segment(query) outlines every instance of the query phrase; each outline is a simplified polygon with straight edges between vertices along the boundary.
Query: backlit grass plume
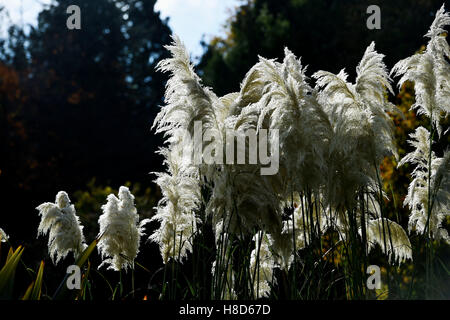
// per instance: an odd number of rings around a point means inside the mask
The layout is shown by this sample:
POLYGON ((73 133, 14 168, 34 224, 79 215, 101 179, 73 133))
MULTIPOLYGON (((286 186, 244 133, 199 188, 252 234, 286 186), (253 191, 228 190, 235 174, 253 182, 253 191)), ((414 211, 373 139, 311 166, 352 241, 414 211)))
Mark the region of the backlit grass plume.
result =
POLYGON ((347 75, 343 69, 337 75, 324 71, 316 72, 313 76, 317 81, 317 89, 321 89, 319 96, 319 100, 324 106, 328 115, 331 128, 328 138, 328 146, 326 150, 325 158, 327 171, 324 192, 325 197, 332 207, 354 206, 355 193, 360 188, 366 186, 374 186, 377 179, 378 166, 385 156, 398 155, 393 142, 393 123, 387 112, 395 111, 395 107, 387 101, 387 91, 392 91, 388 74, 385 66, 382 60, 384 56, 376 52, 374 48, 375 44, 372 42, 365 52, 356 70, 357 75, 355 84, 347 82, 347 75))
POLYGON ((393 262, 397 261, 401 263, 408 259, 412 259, 412 248, 408 237, 404 229, 398 224, 390 220, 382 218, 371 220, 368 221, 367 231, 368 247, 369 252, 373 248, 378 244, 382 250, 389 258, 389 262, 393 262))
MULTIPOLYGON (((37 207, 41 219, 37 235, 48 235, 48 252, 55 265, 72 251, 77 263, 83 270, 81 288, 76 294, 64 291, 68 274, 54 295, 55 299, 71 295, 77 299, 92 298, 96 291, 89 256, 97 248, 102 260, 100 265, 119 272, 121 278, 115 290, 100 272, 111 291, 111 298, 129 299, 123 294, 122 270, 132 269, 131 295, 142 294, 145 301, 157 293, 160 299, 258 299, 262 298, 289 299, 369 298, 378 293, 369 288, 367 267, 378 263, 380 256, 373 253, 377 248, 384 256, 388 294, 403 298, 403 285, 396 286, 400 281, 407 282, 409 269, 396 266, 413 259, 413 250, 408 233, 390 211, 381 173, 383 162, 388 156, 398 160, 392 113, 401 113, 388 99, 393 92, 390 75, 401 76, 399 87, 408 81, 414 84, 415 102, 411 108, 429 119, 429 127, 417 127, 408 141, 413 149, 398 162, 398 166, 410 165, 412 180, 403 204, 409 211, 408 231, 414 234, 414 264, 424 262, 425 282, 420 279, 422 268, 415 270, 407 288, 408 296, 425 287, 425 296, 434 291, 434 271, 442 267, 448 273, 436 240, 443 240, 450 244, 448 225, 450 213, 450 150, 433 149, 433 143, 446 136, 444 125, 450 112, 450 48, 446 39, 450 16, 442 5, 425 37, 429 39, 425 50, 398 62, 389 74, 382 54, 376 51, 374 41, 366 47, 356 68, 356 78, 350 80, 345 68, 336 74, 321 70, 309 76, 302 59, 286 48, 280 60, 259 57, 244 77, 238 91, 219 96, 203 84, 182 41, 176 35, 166 48, 171 56, 159 62, 156 69, 169 74, 164 102, 151 128, 163 136, 164 144, 158 152, 163 158, 165 171, 154 173, 162 196, 151 219, 140 220, 134 196, 126 186, 120 186, 118 195, 109 194, 98 219, 100 234, 87 249, 80 220, 66 192, 57 192, 55 203, 44 203, 37 207), (158 223, 148 239, 158 245, 163 268, 147 268, 137 262, 145 224, 150 222, 158 223), (141 291, 135 289, 135 264, 147 272, 146 288, 141 291)), ((23 250, 20 246, 16 251, 11 248, 0 274, 0 290, 13 276, 23 250)), ((34 280, 24 293, 23 300, 41 296, 44 261, 34 280)), ((0 242, 8 242, 8 235, 0 228, 0 242)))
POLYGON ((426 50, 398 62, 390 72, 397 76, 402 76, 398 84, 400 86, 406 81, 414 82, 415 96, 416 103, 411 107, 417 111, 417 114, 424 114, 430 119, 440 135, 441 134, 440 121, 450 113, 450 65, 446 59, 450 59, 450 49, 445 37, 446 33, 445 28, 450 25, 450 14, 446 12, 443 5, 436 14, 433 23, 428 32, 425 36, 430 39, 427 46, 426 50))
POLYGON ((1 242, 5 242, 7 241, 9 237, 8 236, 2 228, 0 228, 0 240, 1 242))
POLYGON ((108 269, 119 271, 123 269, 127 270, 128 267, 134 268, 134 261, 139 251, 140 240, 143 233, 143 225, 149 221, 146 218, 139 223, 139 216, 134 204, 134 197, 126 186, 119 187, 119 199, 113 193, 108 196, 106 204, 102 206, 103 214, 99 217, 100 233, 101 237, 97 246, 100 253, 104 260, 98 268, 100 268, 104 265, 109 265, 108 269))
MULTIPOLYGON (((302 191, 307 187, 316 188, 321 184, 320 173, 324 166, 323 158, 324 150, 323 150, 329 127, 328 118, 318 102, 314 91, 307 82, 306 69, 291 51, 285 48, 285 55, 282 63, 260 57, 260 62, 255 66, 260 76, 259 80, 263 85, 262 90, 263 94, 258 103, 259 112, 258 119, 258 129, 278 130, 280 134, 279 141, 274 141, 271 135, 270 144, 279 144, 281 152, 279 161, 282 168, 281 173, 285 173, 283 180, 289 188, 289 193, 293 191, 302 191)), ((281 194, 284 190, 278 190, 281 194)))
MULTIPOLYGON (((346 260, 343 268, 350 274, 368 262, 368 254, 378 244, 392 265, 412 258, 411 244, 403 227, 395 221, 388 220, 384 211, 386 197, 381 179, 380 165, 386 156, 398 157, 394 139, 394 124, 389 114, 400 111, 387 99, 393 91, 388 71, 383 61, 384 55, 376 51, 374 41, 367 47, 356 69, 356 80, 351 83, 344 69, 337 74, 319 70, 311 76, 316 82, 313 87, 300 60, 286 47, 282 61, 262 58, 248 71, 238 91, 219 97, 209 88, 204 87, 195 72, 186 49, 178 38, 174 36, 172 45, 167 47, 173 57, 159 63, 158 68, 171 76, 166 88, 165 103, 154 122, 157 132, 164 133, 166 146, 159 152, 164 155, 167 173, 157 173, 156 182, 164 194, 154 218, 161 226, 149 237, 159 245, 164 264, 171 259, 181 262, 191 251, 195 257, 194 240, 209 223, 215 236, 213 276, 216 296, 251 297, 237 287, 249 282, 255 297, 269 296, 277 280, 273 269, 279 268, 285 280, 291 276, 296 281, 296 268, 326 268, 319 263, 339 249, 346 260), (252 136, 258 141, 267 134, 266 146, 257 145, 267 152, 267 156, 277 155, 275 173, 267 175, 261 174, 264 164, 251 159, 252 136), (223 157, 229 149, 245 153, 244 158, 227 159, 223 157), (229 253, 236 250, 247 258, 239 260, 229 253), (230 130, 240 143, 228 140, 230 130), (197 129, 195 121, 201 121, 202 126, 197 129), (195 138, 200 128, 200 142, 195 138), (227 239, 225 245, 216 239, 227 239), (224 261, 230 261, 231 267, 225 266, 224 261), (204 137, 208 129, 210 136, 204 137)), ((449 79, 448 64, 444 58, 450 52, 442 34, 449 18, 442 7, 427 36, 431 39, 426 52, 399 63, 392 72, 404 75, 401 81, 416 79, 417 108, 423 113, 431 115, 436 126, 440 115, 448 113, 448 91, 449 79)), ((446 155, 441 160, 435 158, 432 191, 436 190, 433 200, 437 213, 448 208, 446 155)), ((347 283, 355 296, 362 296, 365 274, 361 274, 360 279, 347 283)), ((423 198, 413 201, 417 212, 423 209, 423 198)), ((300 274, 308 281, 313 281, 312 270, 308 275, 300 274)), ((411 219, 416 226, 421 224, 417 218, 411 219)), ((408 156, 401 163, 413 161, 408 156)), ((430 225, 434 226, 438 221, 431 220, 430 225)), ((416 196, 410 194, 406 202, 416 196)), ((441 212, 434 216, 442 218, 441 212)))
MULTIPOLYGON (((202 148, 223 142, 223 119, 220 119, 222 112, 223 104, 215 94, 209 89, 203 86, 200 79, 194 71, 194 67, 190 60, 189 55, 184 45, 178 37, 174 36, 172 45, 166 47, 172 55, 172 57, 161 61, 158 65, 158 70, 165 72, 169 72, 171 76, 166 85, 165 105, 156 117, 153 125, 156 129, 157 133, 162 132, 167 138, 167 142, 172 145, 181 143, 187 148, 194 148, 194 131, 195 121, 201 121, 202 125, 201 129, 203 134, 205 130, 209 130, 219 137, 218 141, 213 139, 209 141, 204 141, 202 148), (185 140, 190 138, 190 142, 185 140)), ((195 159, 192 152, 189 160, 193 163, 195 159)), ((201 146, 195 146, 196 149, 201 146)))
POLYGON ((38 235, 45 235, 49 232, 48 250, 53 263, 57 264, 62 259, 66 257, 69 252, 74 252, 75 260, 86 247, 86 246, 83 234, 83 228, 76 213, 74 205, 72 205, 66 192, 61 191, 57 194, 55 203, 46 202, 36 208, 39 212, 41 219, 38 229, 38 235))
POLYGON ((441 226, 444 218, 449 215, 449 155, 448 150, 442 158, 437 157, 432 150, 434 132, 441 134, 440 120, 450 114, 450 65, 446 59, 450 58, 450 49, 445 37, 445 27, 450 26, 450 14, 446 12, 443 5, 438 11, 428 32, 425 36, 430 39, 425 51, 414 55, 397 63, 391 72, 402 76, 398 85, 402 85, 406 80, 414 82, 415 95, 416 103, 411 107, 417 110, 417 114, 424 114, 432 121, 430 130, 420 127, 410 135, 412 139, 408 142, 416 149, 406 155, 399 163, 399 166, 409 163, 417 166, 412 173, 413 179, 408 188, 408 194, 403 203, 410 208, 411 212, 409 219, 409 228, 414 229, 419 233, 426 233, 427 238, 443 239, 449 241, 448 232, 441 226))
POLYGON ((157 173, 156 183, 161 187, 163 197, 159 202, 156 209, 158 213, 150 220, 155 220, 160 222, 160 227, 149 238, 158 244, 164 263, 168 262, 170 258, 180 261, 192 250, 193 237, 197 231, 197 224, 201 221, 196 216, 196 211, 199 207, 201 202, 200 189, 197 173, 193 170, 189 170, 183 167, 182 158, 183 151, 182 145, 176 144, 171 151, 164 149, 160 152, 165 156, 165 163, 169 173, 157 173))
POLYGON ((412 174, 413 179, 409 186, 407 195, 404 202, 410 209, 409 226, 410 230, 414 229, 419 233, 424 233, 429 229, 430 233, 434 238, 439 239, 450 240, 448 233, 441 225, 446 216, 450 215, 449 206, 450 208, 450 152, 446 152, 444 158, 438 158, 430 148, 430 133, 424 127, 419 127, 411 136, 409 142, 415 149, 404 157, 398 164, 400 166, 409 163, 416 166, 412 174))

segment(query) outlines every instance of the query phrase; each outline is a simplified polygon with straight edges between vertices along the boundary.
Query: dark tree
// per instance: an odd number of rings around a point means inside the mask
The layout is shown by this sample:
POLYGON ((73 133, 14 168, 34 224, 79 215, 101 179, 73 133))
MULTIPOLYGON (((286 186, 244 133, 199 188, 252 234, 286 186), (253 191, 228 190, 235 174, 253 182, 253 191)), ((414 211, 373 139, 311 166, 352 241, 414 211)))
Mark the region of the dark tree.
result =
POLYGON ((116 188, 127 181, 138 182, 148 186, 153 178, 148 172, 160 170, 161 162, 155 153, 160 141, 151 130, 153 119, 163 99, 166 78, 164 74, 155 72, 155 66, 166 54, 163 46, 169 43, 171 32, 167 24, 154 9, 156 0, 125 0, 121 1, 103 0, 58 0, 39 14, 38 25, 27 34, 16 28, 12 28, 0 51, 0 119, 2 127, 0 171, 0 190, 3 198, 0 203, 1 225, 18 239, 35 241, 38 217, 35 207, 45 201, 52 201, 59 190, 64 190, 70 193, 84 188, 94 176, 99 184, 110 184, 116 188), (67 15, 66 10, 69 5, 78 5, 81 10, 81 30, 68 30, 66 26, 67 15), (28 220, 25 227, 22 223, 22 218, 28 220), (16 147, 9 146, 13 140, 16 147), (2 125, 8 121, 9 127, 2 125))
POLYGON ((375 41, 377 51, 385 54, 388 67, 392 67, 395 62, 412 54, 424 44, 423 37, 432 21, 434 13, 442 6, 442 0, 428 0, 420 1, 400 0, 396 1, 382 0, 283 0, 243 0, 243 4, 239 7, 228 22, 229 36, 224 39, 218 38, 206 45, 206 51, 199 65, 205 84, 212 86, 217 94, 223 94, 238 90, 245 73, 258 61, 258 55, 268 58, 282 58, 283 50, 286 46, 298 56, 302 57, 302 64, 308 65, 309 75, 320 69, 335 72, 345 67, 350 75, 354 75, 354 70, 370 41, 375 41), (381 30, 369 30, 365 24, 369 16, 366 12, 368 5, 378 5, 381 10, 381 30))

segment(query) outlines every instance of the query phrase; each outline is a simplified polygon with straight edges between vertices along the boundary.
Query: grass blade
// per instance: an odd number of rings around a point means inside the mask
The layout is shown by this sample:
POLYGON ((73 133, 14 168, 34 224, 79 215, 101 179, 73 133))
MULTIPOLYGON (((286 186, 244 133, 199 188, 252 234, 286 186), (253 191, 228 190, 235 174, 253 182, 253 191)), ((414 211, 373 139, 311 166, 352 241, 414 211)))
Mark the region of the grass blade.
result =
POLYGON ((15 272, 18 264, 20 260, 23 253, 24 248, 20 245, 12 254, 12 249, 11 249, 6 262, 2 269, 0 271, 0 299, 10 299, 12 295, 14 282, 15 272))
POLYGON ((42 283, 44 267, 44 261, 41 261, 41 262, 37 275, 35 282, 34 281, 35 284, 31 293, 30 299, 33 300, 40 300, 41 296, 42 288, 42 283))

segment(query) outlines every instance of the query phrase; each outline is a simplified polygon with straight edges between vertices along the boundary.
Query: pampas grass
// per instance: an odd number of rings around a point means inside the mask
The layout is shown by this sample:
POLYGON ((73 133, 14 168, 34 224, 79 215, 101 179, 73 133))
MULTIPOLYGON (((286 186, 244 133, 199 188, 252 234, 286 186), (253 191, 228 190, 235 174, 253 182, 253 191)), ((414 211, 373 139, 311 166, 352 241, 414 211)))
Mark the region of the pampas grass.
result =
MULTIPOLYGON (((384 209, 385 194, 382 186, 380 164, 386 156, 398 157, 393 135, 394 126, 389 113, 401 113, 386 97, 393 92, 388 70, 383 62, 384 55, 377 52, 373 42, 367 47, 357 67, 355 83, 350 83, 344 69, 336 75, 325 71, 313 73, 317 85, 311 86, 306 70, 299 59, 287 48, 282 62, 261 57, 244 78, 240 91, 219 97, 202 85, 179 38, 174 37, 173 44, 167 47, 173 57, 160 62, 160 70, 171 73, 166 93, 166 104, 154 122, 158 132, 164 132, 168 146, 162 152, 168 162, 177 164, 178 171, 169 166, 169 173, 159 173, 157 182, 165 193, 172 178, 178 182, 172 185, 171 193, 175 195, 187 187, 182 196, 172 196, 172 202, 182 199, 185 204, 180 212, 162 213, 169 208, 159 206, 156 218, 162 225, 150 238, 159 243, 164 263, 171 257, 187 257, 198 225, 213 221, 217 256, 213 268, 215 277, 223 277, 232 293, 247 295, 233 288, 232 274, 244 275, 251 284, 244 287, 256 298, 269 295, 277 280, 273 272, 277 269, 295 283, 300 262, 304 269, 322 266, 324 257, 315 251, 323 246, 324 237, 333 239, 329 251, 340 247, 346 261, 343 265, 347 271, 366 265, 371 251, 378 245, 391 265, 413 259, 412 247, 406 232, 398 222, 387 219, 384 209), (276 175, 264 176, 258 175, 261 164, 206 164, 193 161, 196 145, 193 138, 193 122, 200 119, 220 139, 202 143, 220 145, 225 139, 225 129, 241 132, 254 129, 260 136, 264 130, 279 130, 279 137, 269 135, 268 150, 276 144, 280 147, 279 171, 276 175), (244 246, 254 247, 248 258, 236 263, 229 252, 244 246), (231 266, 219 267, 218 261, 234 262, 231 266), (174 217, 186 217, 188 222, 175 223, 174 217), (200 205, 204 203, 205 215, 201 220, 200 205), (217 239, 226 239, 226 250, 217 239), (170 225, 172 232, 162 231, 170 225), (176 223, 182 229, 172 228, 176 223), (176 246, 178 236, 180 247, 176 246)), ((409 227, 423 233, 427 223, 436 237, 447 240, 448 236, 440 226, 448 210, 448 154, 443 158, 436 158, 430 151, 429 137, 423 128, 418 128, 413 138, 421 141, 413 144, 418 149, 400 161, 399 165, 409 162, 417 165, 405 204, 411 208, 409 227), (427 209, 433 203, 437 212, 427 209), (434 197, 428 197, 432 189, 434 197), (426 211, 432 212, 427 219, 426 211)), ((442 34, 449 17, 442 6, 426 36, 431 39, 426 51, 398 63, 390 73, 403 76, 399 83, 414 79, 416 90, 415 110, 432 118, 433 125, 440 134, 440 119, 448 113, 449 69, 444 57, 449 55, 448 45, 442 34)), ((358 273, 348 284, 352 297, 361 297, 366 294, 362 273, 358 273)), ((171 198, 166 195, 163 204, 171 198)))
POLYGON ((76 213, 74 205, 72 205, 66 192, 60 191, 56 196, 55 203, 46 202, 40 205, 36 208, 39 212, 41 219, 38 229, 38 236, 49 234, 48 246, 48 250, 54 264, 57 264, 59 261, 67 256, 69 252, 73 252, 76 260, 86 246, 83 233, 83 228, 76 213))
MULTIPOLYGON (((164 263, 171 257, 178 261, 192 251, 192 242, 198 223, 204 223, 198 211, 200 203, 205 203, 206 217, 211 217, 216 233, 215 237, 236 237, 237 241, 249 243, 255 229, 265 242, 253 238, 257 245, 250 254, 249 272, 237 271, 247 275, 253 297, 267 296, 276 282, 272 271, 278 268, 287 274, 301 251, 311 250, 327 232, 337 232, 339 241, 345 242, 348 254, 354 255, 361 250, 366 256, 375 244, 380 244, 390 261, 412 259, 410 243, 401 226, 393 221, 383 218, 380 205, 373 205, 384 197, 379 178, 379 165, 385 156, 397 155, 393 139, 393 124, 387 112, 397 111, 386 99, 387 91, 392 91, 387 70, 382 61, 383 55, 376 52, 374 42, 367 48, 357 69, 356 84, 348 83, 345 70, 336 75, 323 71, 313 74, 317 82, 315 89, 309 85, 306 70, 292 52, 286 49, 283 63, 263 58, 248 72, 239 92, 217 98, 211 90, 203 87, 187 58, 186 50, 177 37, 168 48, 174 56, 160 63, 160 68, 173 74, 167 88, 166 105, 162 109, 155 122, 158 132, 165 132, 168 147, 161 150, 168 165, 169 173, 159 173, 156 181, 163 191, 164 197, 154 219, 160 221, 161 227, 150 237, 160 245, 164 263), (261 176, 258 170, 262 165, 206 164, 193 162, 193 152, 196 148, 193 137, 192 122, 201 119, 223 139, 225 128, 241 131, 252 129, 261 134, 261 129, 277 130, 281 133, 276 142, 269 135, 268 146, 278 143, 280 149, 279 172, 271 176, 261 176), (200 189, 209 190, 206 198, 199 193, 200 189), (292 211, 291 217, 284 217, 284 211, 292 211), (377 229, 382 221, 382 234, 377 229)), ((226 283, 231 284, 229 267, 220 268, 215 264, 214 271, 221 270, 226 283)), ((311 256, 301 263, 320 263, 320 256, 311 256)), ((359 283, 359 293, 364 292, 359 283)), ((220 261, 230 260, 223 256, 220 261)), ((237 269, 245 267, 238 264, 237 269)))
MULTIPOLYGON (((450 113, 450 49, 445 38, 445 29, 450 23, 450 17, 443 5, 426 35, 429 40, 426 50, 398 62, 389 74, 374 41, 366 48, 356 69, 356 78, 352 82, 344 68, 336 74, 322 70, 310 74, 300 59, 286 47, 282 61, 260 57, 244 78, 238 91, 220 97, 203 85, 181 40, 174 35, 172 44, 166 47, 172 56, 158 63, 158 70, 169 73, 164 103, 152 127, 165 138, 160 151, 167 171, 154 173, 162 194, 151 219, 140 220, 134 197, 127 187, 120 187, 118 195, 109 194, 98 219, 100 234, 86 250, 83 227, 67 194, 62 191, 57 194, 55 203, 44 203, 37 207, 41 219, 37 235, 49 234, 48 251, 55 265, 71 251, 81 266, 97 245, 102 262, 98 268, 104 265, 120 274, 119 286, 122 292, 122 270, 132 269, 133 296, 135 264, 150 272, 137 261, 146 222, 158 225, 147 238, 159 247, 163 267, 152 275, 150 283, 157 272, 164 272, 159 298, 258 299, 262 298, 313 299, 341 297, 362 299, 374 297, 366 285, 368 267, 377 256, 375 252, 382 253, 390 295, 392 275, 405 263, 415 263, 420 252, 414 251, 410 239, 413 234, 425 238, 427 286, 433 273, 433 241, 450 241, 444 222, 450 214, 450 152, 445 150, 441 157, 433 149, 433 141, 443 138, 443 120, 450 113), (408 140, 413 150, 398 161, 398 166, 413 165, 412 178, 404 203, 410 212, 407 230, 387 212, 380 167, 385 157, 398 157, 391 114, 400 112, 387 98, 393 92, 391 75, 400 77, 399 86, 408 81, 414 83, 416 103, 411 107, 430 120, 430 128, 418 127, 408 140), (257 142, 267 141, 267 145, 258 144, 259 162, 250 164, 251 152, 255 149, 250 138, 238 147, 226 140, 230 131, 242 139, 250 131, 255 133, 257 142), (238 164, 232 159, 222 162, 204 161, 224 154, 231 149, 235 152, 244 151, 245 155, 238 164), (277 171, 269 175, 262 174, 268 163, 261 160, 261 147, 276 164, 277 171), (196 139, 199 128, 202 137, 207 132, 211 139, 196 139)), ((1 242, 5 242, 9 237, 0 229, 1 242)), ((90 264, 85 271, 84 286, 89 272, 90 264)), ((116 293, 106 280, 114 298, 116 293)))

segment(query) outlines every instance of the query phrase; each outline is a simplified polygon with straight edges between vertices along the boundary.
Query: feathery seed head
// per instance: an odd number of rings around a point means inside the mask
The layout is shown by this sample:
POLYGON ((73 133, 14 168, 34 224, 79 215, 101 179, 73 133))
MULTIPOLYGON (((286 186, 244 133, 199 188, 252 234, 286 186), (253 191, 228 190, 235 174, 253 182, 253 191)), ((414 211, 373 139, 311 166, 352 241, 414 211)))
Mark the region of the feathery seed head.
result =
POLYGON ((416 102, 410 107, 417 110, 417 114, 423 114, 430 118, 439 135, 441 135, 440 120, 450 113, 450 64, 446 61, 445 57, 450 58, 450 48, 443 34, 446 26, 450 25, 450 14, 446 13, 443 5, 437 13, 428 33, 425 35, 430 39, 426 51, 414 55, 398 62, 392 69, 391 74, 398 76, 402 76, 398 83, 399 87, 406 81, 414 82, 415 96, 416 102))
POLYGON ((409 219, 409 230, 415 229, 418 233, 425 233, 428 229, 433 238, 449 241, 450 239, 446 230, 441 225, 445 217, 450 215, 448 208, 450 204, 450 152, 446 152, 443 158, 438 158, 430 149, 430 133, 424 127, 418 127, 415 132, 410 135, 412 139, 408 141, 415 149, 409 153, 399 162, 398 166, 409 163, 417 166, 412 173, 413 180, 410 183, 404 205, 409 207, 411 211, 409 219))
MULTIPOLYGON (((368 248, 369 252, 376 244, 380 245, 381 249, 388 257, 389 263, 394 263, 398 260, 399 264, 408 259, 412 259, 412 248, 408 236, 402 227, 398 224, 390 220, 383 218, 379 218, 374 220, 369 220, 367 224, 367 234, 368 248)), ((361 234, 361 229, 359 229, 359 233, 361 234)))
POLYGON ((48 247, 50 256, 54 264, 57 264, 61 259, 66 257, 68 253, 72 251, 76 259, 79 255, 87 246, 86 246, 82 230, 83 228, 76 213, 74 205, 70 205, 70 200, 66 192, 60 190, 56 197, 55 203, 44 203, 36 208, 39 212, 41 219, 38 229, 38 236, 42 234, 45 235, 49 233, 48 247))
POLYGON ((134 197, 127 187, 122 186, 119 190, 119 199, 113 194, 108 195, 106 204, 102 206, 103 214, 99 217, 100 233, 101 237, 97 246, 102 258, 104 259, 99 268, 105 264, 109 264, 108 269, 112 269, 116 271, 123 269, 127 270, 128 267, 134 268, 134 261, 139 251, 140 238, 143 234, 144 224, 148 222, 148 219, 143 220, 139 225, 139 218, 134 203, 134 197))
POLYGON ((435 54, 443 56, 444 55, 450 58, 450 50, 447 42, 443 34, 448 32, 445 28, 450 25, 450 14, 447 12, 445 12, 445 5, 443 4, 441 8, 436 12, 435 18, 429 30, 425 35, 425 37, 430 38, 429 42, 427 46, 427 50, 435 54))
POLYGON ((6 242, 9 238, 8 236, 2 228, 0 228, 0 241, 2 242, 6 242))
POLYGON ((192 249, 192 244, 193 238, 197 230, 197 224, 201 221, 196 216, 196 211, 201 204, 200 182, 198 176, 198 171, 190 164, 183 164, 183 160, 180 156, 181 149, 183 148, 183 144, 174 144, 171 150, 166 149, 161 152, 165 157, 168 173, 156 173, 157 177, 156 182, 161 189, 163 197, 159 202, 156 208, 156 215, 151 218, 151 221, 160 221, 160 227, 150 236, 150 240, 158 243, 164 264, 172 258, 178 261, 182 261, 192 249))

